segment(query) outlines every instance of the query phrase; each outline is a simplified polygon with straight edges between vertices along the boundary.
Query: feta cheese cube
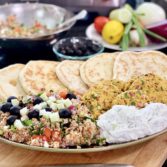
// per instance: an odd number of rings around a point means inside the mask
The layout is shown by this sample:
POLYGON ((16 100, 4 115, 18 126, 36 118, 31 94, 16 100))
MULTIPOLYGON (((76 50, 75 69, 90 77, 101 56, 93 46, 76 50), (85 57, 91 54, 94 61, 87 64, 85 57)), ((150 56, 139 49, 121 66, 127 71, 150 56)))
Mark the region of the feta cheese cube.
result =
POLYGON ((17 129, 22 130, 20 129, 24 128, 24 126, 20 120, 18 119, 16 119, 14 123, 14 125, 17 129))
POLYGON ((29 111, 30 110, 26 107, 25 107, 21 109, 20 112, 21 116, 27 115, 29 111))
POLYGON ((50 120, 52 123, 59 122, 60 120, 59 113, 57 112, 53 112, 55 113, 51 113, 49 116, 50 120))
POLYGON ((12 99, 11 102, 13 106, 18 106, 19 105, 19 101, 16 99, 12 99))

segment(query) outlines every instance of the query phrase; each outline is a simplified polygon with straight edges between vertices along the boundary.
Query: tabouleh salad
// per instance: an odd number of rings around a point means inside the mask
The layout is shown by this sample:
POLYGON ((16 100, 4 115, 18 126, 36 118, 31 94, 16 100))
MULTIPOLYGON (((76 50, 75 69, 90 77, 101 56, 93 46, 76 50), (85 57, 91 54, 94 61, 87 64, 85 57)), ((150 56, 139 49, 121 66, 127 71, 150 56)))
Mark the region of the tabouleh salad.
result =
POLYGON ((100 132, 95 120, 91 116, 87 107, 81 104, 79 96, 74 95, 73 93, 69 93, 65 94, 61 92, 59 94, 55 94, 51 92, 47 94, 44 93, 40 95, 36 96, 26 96, 21 98, 17 98, 13 96, 9 97, 6 102, 1 105, 0 118, 0 135, 9 140, 30 145, 35 146, 55 148, 77 148, 96 146, 105 144, 105 140, 102 138, 100 138, 100 132))

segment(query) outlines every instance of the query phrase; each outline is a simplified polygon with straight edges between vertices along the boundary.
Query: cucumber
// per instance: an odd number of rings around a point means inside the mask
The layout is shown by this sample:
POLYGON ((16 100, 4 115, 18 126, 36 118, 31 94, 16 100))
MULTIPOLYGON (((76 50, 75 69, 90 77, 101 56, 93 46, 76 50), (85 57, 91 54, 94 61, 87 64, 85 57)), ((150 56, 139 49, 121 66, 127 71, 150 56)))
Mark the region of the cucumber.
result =
POLYGON ((49 99, 50 100, 53 102, 57 101, 55 100, 57 99, 53 96, 50 96, 49 99))
POLYGON ((32 108, 34 109, 41 110, 43 108, 39 105, 41 104, 37 104, 32 108))
POLYGON ((39 104, 41 107, 43 109, 47 107, 47 103, 45 102, 43 102, 39 104))
POLYGON ((59 122, 60 120, 59 113, 57 112, 53 112, 55 113, 52 113, 49 115, 51 123, 59 122))
POLYGON ((65 107, 63 103, 62 103, 58 104, 56 104, 58 110, 66 108, 65 107))
POLYGON ((51 109, 53 110, 57 110, 58 108, 56 103, 52 103, 50 106, 51 109))
POLYGON ((64 103, 65 107, 68 107, 72 105, 72 104, 71 100, 67 99, 63 101, 65 102, 64 103))
POLYGON ((45 101, 49 100, 48 99, 47 95, 45 94, 47 93, 44 93, 39 96, 45 101))

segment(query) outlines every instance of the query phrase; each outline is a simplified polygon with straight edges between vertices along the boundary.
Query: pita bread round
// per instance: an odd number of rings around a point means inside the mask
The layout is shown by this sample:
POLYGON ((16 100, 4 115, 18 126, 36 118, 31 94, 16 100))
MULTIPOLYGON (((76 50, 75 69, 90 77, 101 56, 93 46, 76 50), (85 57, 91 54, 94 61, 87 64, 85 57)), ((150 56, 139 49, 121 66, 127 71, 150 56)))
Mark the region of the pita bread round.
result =
POLYGON ((63 61, 57 65, 56 69, 56 73, 60 81, 69 89, 73 91, 77 92, 81 94, 85 93, 88 89, 87 85, 84 83, 80 76, 80 66, 84 63, 81 61, 74 61, 66 60, 64 61, 63 61))
POLYGON ((160 76, 166 79, 167 79, 167 56, 161 52, 157 51, 153 51, 137 52, 133 52, 127 51, 125 52, 121 52, 117 57, 115 60, 113 72, 113 79, 126 81, 130 80, 133 76, 139 76, 145 74, 152 73, 160 76))
POLYGON ((92 85, 91 81, 90 83, 86 77, 85 72, 85 68, 86 62, 84 62, 80 67, 80 74, 81 78, 85 84, 86 84, 90 87, 92 85))
POLYGON ((10 96, 15 96, 17 97, 25 95, 25 93, 19 83, 18 80, 19 73, 24 66, 23 64, 15 64, 11 65, 0 70, 0 99, 5 99, 9 97, 10 96))
POLYGON ((96 85, 95 84, 102 80, 111 80, 113 76, 113 68, 115 57, 116 57, 118 53, 117 52, 115 53, 104 53, 100 54, 97 56, 93 57, 86 61, 81 70, 79 71, 82 73, 81 76, 84 81, 85 81, 87 82, 84 82, 90 86, 96 85))
POLYGON ((35 95, 45 91, 46 92, 52 90, 55 92, 57 92, 65 88, 61 82, 58 79, 55 73, 55 68, 58 64, 58 62, 50 61, 44 61, 40 60, 38 61, 29 61, 21 71, 19 75, 19 80, 22 86, 27 94, 31 94, 35 95))

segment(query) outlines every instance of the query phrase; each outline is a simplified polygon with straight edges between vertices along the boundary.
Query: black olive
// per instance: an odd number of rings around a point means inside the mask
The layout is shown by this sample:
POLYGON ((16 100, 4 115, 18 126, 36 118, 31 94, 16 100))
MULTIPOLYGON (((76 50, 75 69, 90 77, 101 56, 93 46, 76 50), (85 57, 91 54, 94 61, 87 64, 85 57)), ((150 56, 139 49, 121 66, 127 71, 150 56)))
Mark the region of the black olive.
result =
POLYGON ((71 99, 69 100, 73 99, 77 99, 76 95, 75 95, 72 93, 67 93, 66 98, 71 99))
POLYGON ((45 108, 46 112, 51 112, 53 110, 49 107, 47 107, 45 108))
POLYGON ((4 103, 1 107, 1 111, 4 112, 10 112, 10 107, 11 109, 12 105, 10 102, 8 102, 4 103))
POLYGON ((30 119, 35 118, 39 119, 39 110, 36 109, 28 113, 29 120, 30 119))
POLYGON ((10 102, 10 104, 13 99, 18 99, 14 96, 10 96, 9 98, 8 96, 7 102, 10 102))
POLYGON ((61 109, 59 112, 60 119, 61 118, 71 118, 72 113, 70 113, 72 112, 67 109, 61 109))
POLYGON ((43 100, 42 98, 37 96, 38 97, 35 97, 33 101, 33 105, 39 104, 44 101, 43 100))
POLYGON ((17 116, 13 115, 12 115, 8 117, 7 120, 7 124, 9 125, 13 125, 15 121, 17 118, 17 116))
POLYGON ((11 116, 12 115, 14 115, 20 117, 20 113, 21 107, 19 106, 12 106, 10 109, 11 116))
POLYGON ((68 123, 64 123, 63 126, 64 127, 69 128, 71 123, 69 121, 68 123))

